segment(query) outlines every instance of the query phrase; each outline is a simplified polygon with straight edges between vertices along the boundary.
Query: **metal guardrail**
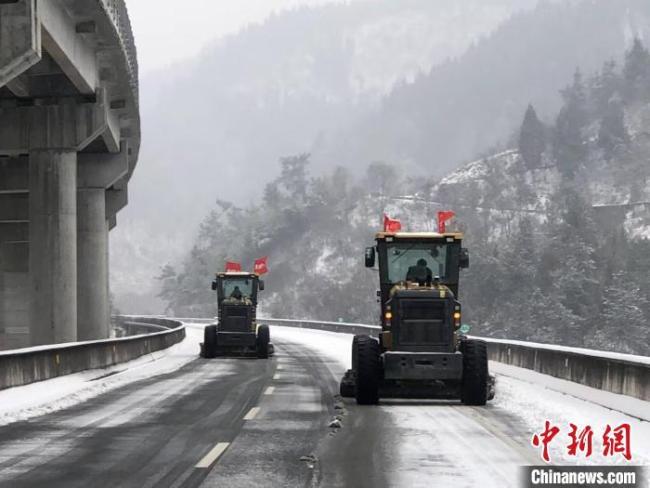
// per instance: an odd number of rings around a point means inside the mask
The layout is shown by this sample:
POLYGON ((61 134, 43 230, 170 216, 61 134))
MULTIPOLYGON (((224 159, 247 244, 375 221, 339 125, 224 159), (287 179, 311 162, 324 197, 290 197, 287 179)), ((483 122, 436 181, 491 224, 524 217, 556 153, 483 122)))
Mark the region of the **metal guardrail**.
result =
MULTIPOLYGON (((490 360, 527 369, 594 388, 600 390, 632 397, 650 402, 650 358, 595 351, 581 350, 560 346, 493 339, 479 338, 488 341, 488 352, 490 360)), ((376 335, 381 328, 375 325, 299 320, 261 318, 257 321, 271 325, 315 329, 340 333, 376 335)))
MULTIPOLYGON (((256 322, 270 325, 303 328, 321 330, 340 333, 377 335, 382 328, 378 326, 354 323, 333 322, 306 320, 278 319, 263 317, 258 317, 256 322)), ((216 318, 179 318, 175 317, 174 319, 185 323, 194 324, 209 324, 218 322, 216 318)))
POLYGON ((111 339, 45 346, 0 352, 0 390, 87 370, 104 368, 135 359, 147 354, 167 348, 185 339, 185 326, 177 320, 147 317, 143 318, 129 316, 114 318, 120 327, 130 328, 134 324, 147 330, 147 333, 111 339), (155 332, 151 332, 152 326, 159 327, 155 332))
POLYGON ((340 333, 377 335, 381 330, 381 326, 362 324, 338 322, 330 322, 306 320, 274 319, 272 318, 257 318, 258 322, 270 325, 293 327, 321 330, 340 333))
POLYGON ((128 337, 132 336, 152 333, 158 331, 168 330, 169 327, 157 324, 133 321, 122 321, 115 329, 117 337, 128 337))

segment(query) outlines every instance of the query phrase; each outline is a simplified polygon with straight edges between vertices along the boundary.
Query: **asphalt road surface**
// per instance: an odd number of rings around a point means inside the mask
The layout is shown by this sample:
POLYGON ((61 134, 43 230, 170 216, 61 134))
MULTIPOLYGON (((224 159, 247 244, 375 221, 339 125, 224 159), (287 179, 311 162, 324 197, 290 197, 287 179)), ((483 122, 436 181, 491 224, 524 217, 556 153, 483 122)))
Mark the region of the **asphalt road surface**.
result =
POLYGON ((468 486, 517 486, 517 465, 539 464, 524 427, 503 409, 466 407, 445 402, 384 401, 381 407, 361 407, 337 397, 339 379, 344 367, 332 357, 283 336, 274 338, 276 353, 272 359, 196 359, 175 372, 128 384, 69 408, 0 428, 0 487, 258 487, 301 487, 468 486), (342 427, 329 426, 338 415, 342 427))

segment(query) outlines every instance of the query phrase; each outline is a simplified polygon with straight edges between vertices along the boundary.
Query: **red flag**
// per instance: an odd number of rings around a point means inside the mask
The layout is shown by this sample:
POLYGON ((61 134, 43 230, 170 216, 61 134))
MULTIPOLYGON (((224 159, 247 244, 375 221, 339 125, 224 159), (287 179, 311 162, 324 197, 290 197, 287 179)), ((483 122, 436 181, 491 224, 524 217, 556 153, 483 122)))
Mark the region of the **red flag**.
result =
POLYGON ((225 271, 228 272, 241 272, 242 270, 241 264, 237 262, 231 262, 229 260, 226 264, 225 271))
POLYGON ((446 232, 446 222, 448 221, 455 216, 455 212, 451 211, 442 211, 438 212, 438 233, 442 234, 446 232))
POLYGON ((388 215, 384 214, 384 231, 387 232, 392 232, 390 233, 398 232, 402 229, 400 221, 395 219, 391 219, 388 215))
POLYGON ((254 272, 259 275, 262 275, 268 272, 267 262, 268 258, 269 257, 265 257, 255 260, 254 267, 254 272))

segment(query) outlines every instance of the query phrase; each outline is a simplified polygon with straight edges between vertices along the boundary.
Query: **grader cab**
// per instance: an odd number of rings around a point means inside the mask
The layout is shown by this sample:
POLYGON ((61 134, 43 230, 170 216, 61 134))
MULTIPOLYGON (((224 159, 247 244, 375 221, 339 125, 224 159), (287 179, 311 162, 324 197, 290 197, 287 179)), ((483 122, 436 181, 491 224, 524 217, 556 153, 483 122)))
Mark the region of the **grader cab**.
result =
POLYGON ((485 342, 466 337, 462 325, 462 307, 458 298, 460 270, 469 267, 469 253, 462 245, 463 235, 459 233, 431 233, 381 232, 376 235, 376 245, 365 250, 365 267, 373 268, 378 263, 380 286, 378 296, 381 307, 381 332, 377 338, 366 335, 354 336, 352 350, 352 369, 346 373, 341 383, 341 396, 356 397, 358 404, 376 404, 381 397, 459 399, 467 405, 484 405, 490 395, 490 378, 488 372, 487 348, 485 342))
POLYGON ((232 272, 217 273, 215 280, 212 283, 212 290, 217 292, 218 308, 218 323, 207 326, 204 331, 204 341, 202 345, 202 356, 208 358, 226 355, 254 355, 260 358, 268 358, 273 346, 270 342, 270 332, 267 325, 261 325, 257 323, 256 313, 258 298, 258 292, 264 290, 264 283, 256 273, 232 272))

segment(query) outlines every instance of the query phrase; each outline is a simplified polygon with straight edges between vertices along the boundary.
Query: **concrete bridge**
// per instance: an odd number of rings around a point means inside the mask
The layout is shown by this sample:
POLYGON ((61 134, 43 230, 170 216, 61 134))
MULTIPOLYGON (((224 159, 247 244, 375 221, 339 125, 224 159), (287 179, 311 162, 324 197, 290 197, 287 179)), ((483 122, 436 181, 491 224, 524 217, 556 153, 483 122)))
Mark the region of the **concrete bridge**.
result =
POLYGON ((116 215, 127 203, 127 185, 137 161, 140 142, 140 123, 138 101, 138 70, 135 46, 124 0, 0 0, 0 348, 8 348, 106 338, 109 328, 108 233, 116 224, 116 215))

